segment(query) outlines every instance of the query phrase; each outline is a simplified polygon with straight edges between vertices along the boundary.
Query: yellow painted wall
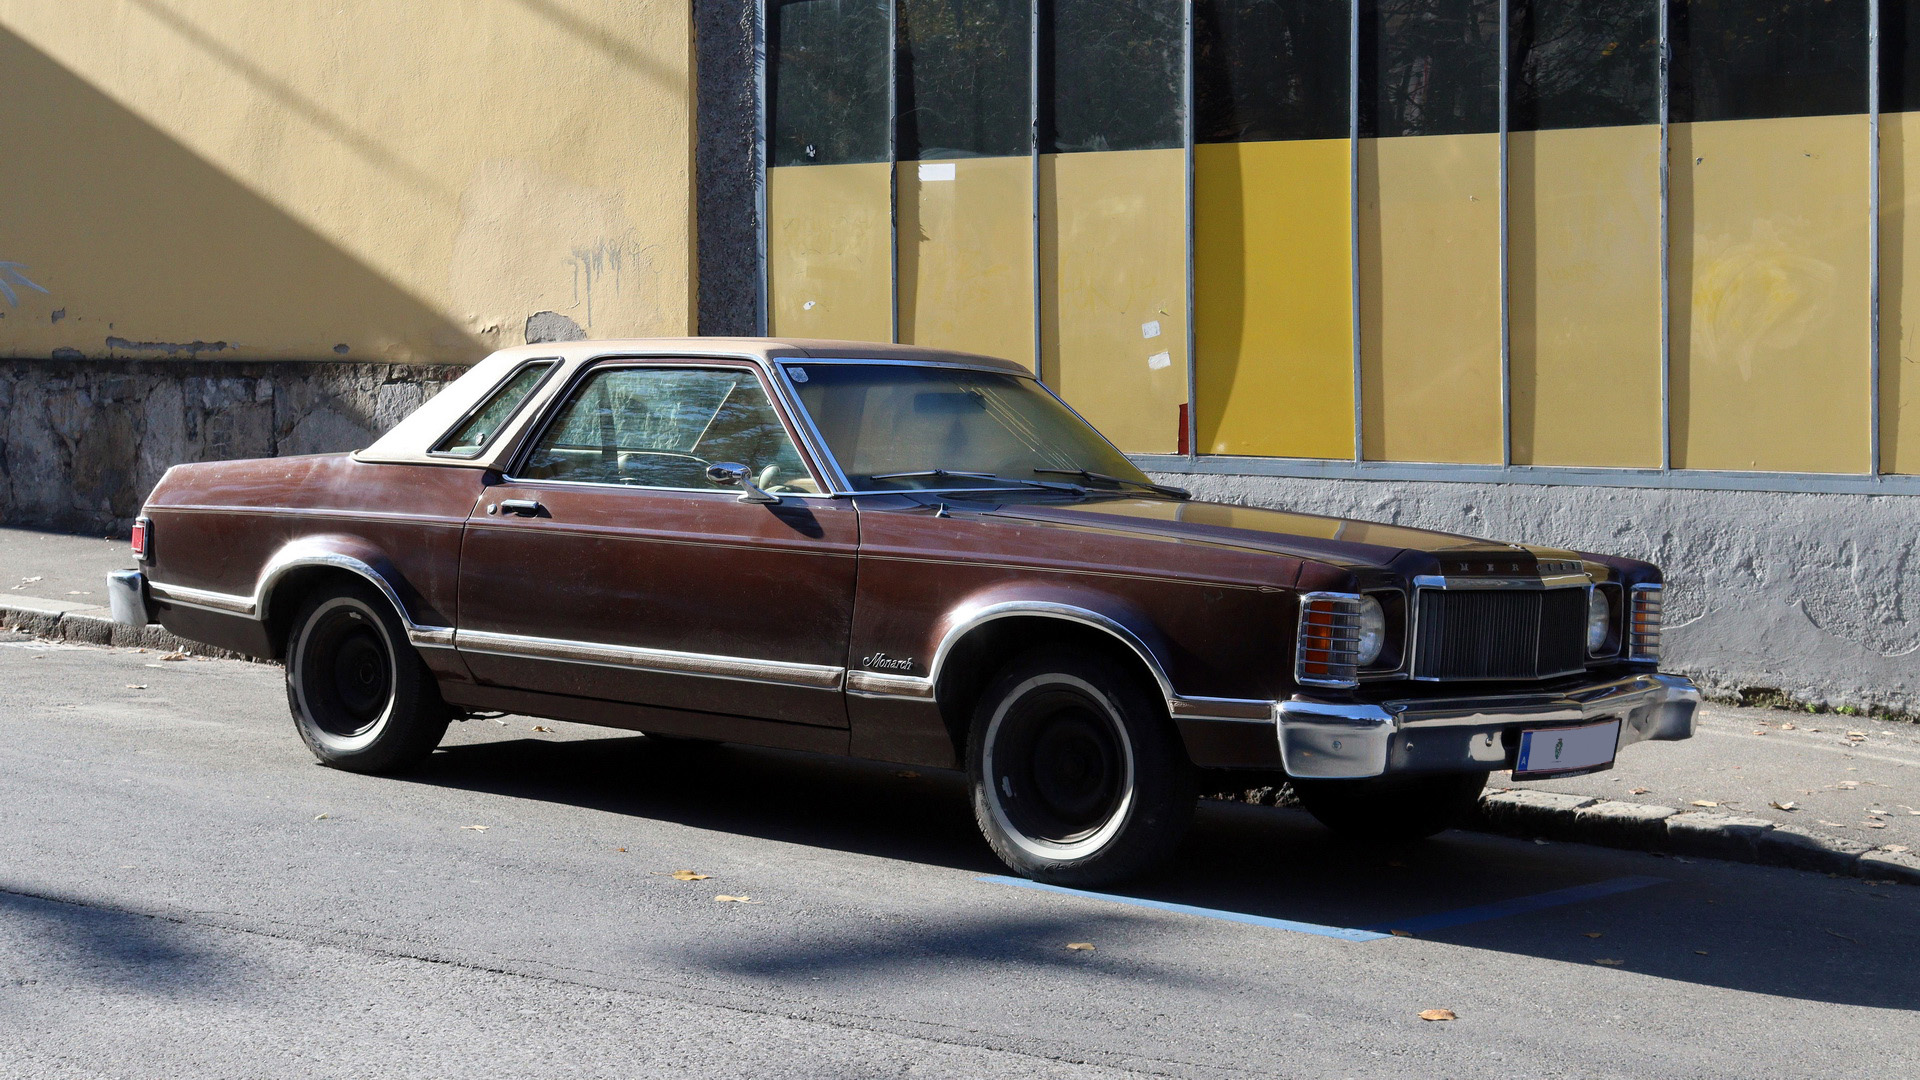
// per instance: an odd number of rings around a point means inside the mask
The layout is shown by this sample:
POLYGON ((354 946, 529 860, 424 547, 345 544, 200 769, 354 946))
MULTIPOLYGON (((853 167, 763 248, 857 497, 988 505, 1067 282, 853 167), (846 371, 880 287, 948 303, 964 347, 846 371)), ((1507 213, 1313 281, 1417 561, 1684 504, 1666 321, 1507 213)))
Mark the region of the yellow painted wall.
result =
POLYGON ((593 336, 689 333, 693 313, 691 28, 688 5, 655 0, 462 0, 426 6, 366 0, 270 5, 237 0, 0 0, 0 140, 5 162, 0 191, 0 256, 46 292, 19 286, 17 309, 0 300, 0 354, 332 358, 463 361, 523 340, 526 318, 540 310, 565 314, 593 336))
POLYGON ((1513 459, 1518 464, 1658 468, 1661 462, 1659 128, 1652 126, 1512 132, 1509 144, 1509 293, 1513 459))
POLYGON ((1349 142, 1343 139, 1209 144, 1195 147, 1195 296, 1198 447, 1201 453, 1324 458, 1349 457, 1353 449, 1352 293, 1349 142))
POLYGON ((1674 465, 1697 469, 1862 472, 1868 468, 1868 121, 1864 115, 1674 124, 1671 129, 1671 223, 1674 465))
POLYGON ((1498 134, 1472 134, 1359 140, 1361 319, 1365 457, 1373 460, 1492 463, 1501 461, 1498 134))
POLYGON ((1178 449, 1179 407, 1186 399, 1186 273, 1185 154, 1180 148, 1048 155, 1041 158, 1041 252, 1043 376, 1062 396, 1124 451, 1164 454, 1178 449))
POLYGON ((890 341, 892 333, 890 163, 789 166, 768 170, 768 279, 771 333, 780 336, 890 341))
POLYGON ((1881 116, 1881 220, 1880 224, 1881 304, 1881 468, 1888 473, 1920 474, 1920 113, 1888 113, 1881 116))
POLYGON ((898 164, 899 328, 902 342, 982 353, 1033 365, 1033 164, 1029 157, 907 162, 898 164))

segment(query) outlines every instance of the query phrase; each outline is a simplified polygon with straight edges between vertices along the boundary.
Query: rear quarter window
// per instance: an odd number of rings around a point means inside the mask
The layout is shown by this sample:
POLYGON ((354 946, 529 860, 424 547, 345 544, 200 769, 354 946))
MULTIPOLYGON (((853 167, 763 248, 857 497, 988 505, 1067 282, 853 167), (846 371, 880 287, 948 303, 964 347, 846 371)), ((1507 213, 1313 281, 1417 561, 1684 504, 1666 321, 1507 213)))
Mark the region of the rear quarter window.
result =
POLYGON ((536 388, 541 385, 557 364, 556 360, 541 360, 528 363, 517 369, 431 449, 431 454, 471 458, 483 452, 518 412, 536 388))

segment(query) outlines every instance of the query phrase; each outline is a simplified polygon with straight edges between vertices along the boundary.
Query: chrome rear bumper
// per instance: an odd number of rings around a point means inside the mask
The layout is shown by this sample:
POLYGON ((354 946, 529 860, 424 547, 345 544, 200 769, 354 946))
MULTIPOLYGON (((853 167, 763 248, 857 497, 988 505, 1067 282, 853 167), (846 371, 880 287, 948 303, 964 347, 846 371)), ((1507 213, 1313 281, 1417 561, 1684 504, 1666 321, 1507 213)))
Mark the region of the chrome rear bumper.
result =
POLYGON ((1692 737, 1700 692, 1688 679, 1667 674, 1649 673, 1550 692, 1396 700, 1377 703, 1325 702, 1302 698, 1279 702, 1275 710, 1282 761, 1289 775, 1314 778, 1359 778, 1394 773, 1496 770, 1511 766, 1513 747, 1505 735, 1525 727, 1568 725, 1618 718, 1621 722, 1619 747, 1646 740, 1680 740, 1692 737))
POLYGON ((111 614, 114 622, 144 628, 151 620, 147 603, 146 584, 143 573, 136 570, 111 571, 107 576, 107 588, 111 614))

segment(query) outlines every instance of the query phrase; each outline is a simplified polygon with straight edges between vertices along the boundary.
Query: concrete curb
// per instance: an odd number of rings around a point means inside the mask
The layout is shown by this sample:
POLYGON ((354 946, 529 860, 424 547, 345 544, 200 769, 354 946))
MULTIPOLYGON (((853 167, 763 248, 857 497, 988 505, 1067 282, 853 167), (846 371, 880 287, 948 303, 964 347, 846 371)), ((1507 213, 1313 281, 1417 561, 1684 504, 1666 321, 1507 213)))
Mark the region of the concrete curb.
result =
POLYGON ((1605 800, 1533 790, 1500 790, 1484 795, 1473 818, 1462 827, 1509 836, 1569 841, 1636 850, 1694 856, 1920 885, 1920 857, 1911 852, 1886 850, 1865 842, 1824 836, 1763 819, 1605 800))
POLYGON ((108 616, 87 611, 56 611, 10 605, 0 602, 0 629, 12 630, 51 640, 152 650, 164 652, 186 652, 202 656, 239 659, 252 659, 232 652, 180 639, 157 624, 135 627, 116 623, 108 616))

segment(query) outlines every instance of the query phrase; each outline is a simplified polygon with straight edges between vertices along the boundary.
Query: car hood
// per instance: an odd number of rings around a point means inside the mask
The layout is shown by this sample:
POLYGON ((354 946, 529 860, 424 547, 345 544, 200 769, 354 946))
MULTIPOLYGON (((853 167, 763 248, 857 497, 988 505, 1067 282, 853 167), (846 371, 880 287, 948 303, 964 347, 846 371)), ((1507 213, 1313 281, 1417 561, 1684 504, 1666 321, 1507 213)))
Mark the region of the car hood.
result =
POLYGON ((1407 550, 1443 556, 1448 562, 1480 559, 1522 563, 1530 570, 1537 555, 1567 555, 1554 549, 1540 549, 1436 531, 1350 519, 1195 500, 1180 501, 1150 498, 1117 498, 1069 504, 1004 504, 995 511, 995 516, 1189 540, 1201 540, 1254 550, 1283 554, 1346 568, 1387 567, 1407 550))

